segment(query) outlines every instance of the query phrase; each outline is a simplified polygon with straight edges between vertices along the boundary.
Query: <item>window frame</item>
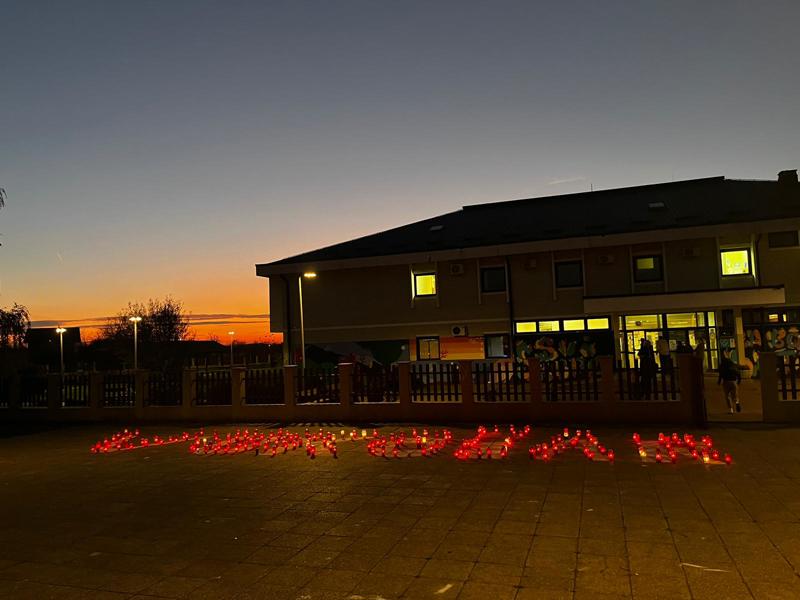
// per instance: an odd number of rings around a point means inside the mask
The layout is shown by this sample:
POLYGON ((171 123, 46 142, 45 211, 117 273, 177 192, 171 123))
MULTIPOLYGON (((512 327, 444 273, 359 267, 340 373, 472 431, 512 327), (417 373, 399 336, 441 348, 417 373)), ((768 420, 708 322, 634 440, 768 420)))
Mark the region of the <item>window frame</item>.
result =
POLYGON ((664 281, 663 256, 662 254, 642 254, 632 256, 633 262, 632 263, 634 283, 660 283, 664 281), (648 271, 637 268, 637 260, 651 258, 654 260, 654 270, 658 272, 658 277, 653 279, 646 279, 641 278, 640 273, 648 271))
POLYGON ((511 336, 507 333, 488 333, 484 335, 484 359, 497 359, 510 358, 512 354, 511 341, 511 336), (488 342, 489 338, 502 338, 502 345, 505 353, 498 356, 489 354, 489 346, 488 342))
POLYGON ((767 245, 769 250, 783 250, 800 248, 800 230, 783 230, 779 231, 767 232, 767 245), (788 233, 793 233, 795 237, 795 243, 788 245, 772 245, 771 235, 790 234, 788 233))
POLYGON ((416 336, 416 357, 417 361, 436 361, 441 360, 441 343, 440 336, 428 335, 430 336, 416 336), (436 340, 436 343, 438 352, 436 358, 422 358, 420 352, 421 342, 425 340, 436 340))
POLYGON ((585 277, 583 260, 579 259, 574 259, 572 260, 562 260, 554 261, 553 274, 554 284, 556 289, 583 289, 585 282, 585 277), (577 264, 580 270, 580 283, 572 285, 563 285, 559 283, 559 267, 565 265, 572 265, 577 264))
POLYGON ((436 272, 430 272, 426 271, 424 272, 412 272, 413 286, 413 296, 416 300, 416 298, 432 298, 438 296, 438 278, 436 272), (419 294, 417 286, 417 278, 426 276, 432 276, 434 279, 434 289, 435 291, 431 294, 419 294))
POLYGON ((753 277, 754 275, 753 255, 752 248, 748 246, 741 246, 737 247, 720 248, 719 253, 720 274, 722 278, 753 277), (745 273, 724 273, 724 268, 725 266, 723 258, 723 254, 732 252, 746 252, 748 261, 748 271, 745 273))
POLYGON ((508 277, 505 265, 481 265, 478 270, 479 272, 479 283, 481 294, 494 294, 507 293, 508 285, 508 277), (502 270, 503 274, 503 288, 498 290, 487 290, 484 286, 484 272, 490 270, 502 270))

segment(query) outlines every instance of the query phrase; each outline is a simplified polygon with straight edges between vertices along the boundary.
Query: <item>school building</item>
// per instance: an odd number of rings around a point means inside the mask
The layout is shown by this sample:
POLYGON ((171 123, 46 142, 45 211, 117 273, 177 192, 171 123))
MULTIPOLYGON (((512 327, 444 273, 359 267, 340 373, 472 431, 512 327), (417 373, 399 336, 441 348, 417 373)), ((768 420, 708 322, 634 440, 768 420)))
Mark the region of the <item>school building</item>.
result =
POLYGON ((268 278, 271 328, 284 334, 287 361, 299 362, 303 341, 308 364, 344 359, 385 364, 400 360, 490 359, 537 355, 544 359, 577 358, 613 354, 621 364, 632 364, 642 338, 667 338, 673 351, 686 344, 694 347, 702 336, 706 342, 705 367, 715 369, 723 347, 733 347, 737 360, 757 373, 760 349, 793 355, 800 344, 800 188, 796 170, 779 172, 777 180, 757 181, 716 177, 573 194, 465 206, 460 210, 317 250, 256 266, 257 275, 268 278))

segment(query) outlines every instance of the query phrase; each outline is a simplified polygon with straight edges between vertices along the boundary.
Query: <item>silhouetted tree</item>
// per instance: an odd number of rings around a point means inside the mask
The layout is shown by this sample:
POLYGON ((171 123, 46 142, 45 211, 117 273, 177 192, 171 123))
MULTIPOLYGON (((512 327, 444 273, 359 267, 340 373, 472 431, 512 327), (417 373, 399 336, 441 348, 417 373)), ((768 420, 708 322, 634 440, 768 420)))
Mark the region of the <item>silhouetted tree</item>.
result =
POLYGON ((13 307, 9 309, 0 308, 0 348, 21 347, 27 331, 30 327, 30 319, 27 307, 14 303, 13 307))
POLYGON ((133 338, 133 325, 129 319, 133 316, 139 316, 142 320, 137 324, 139 341, 143 343, 173 342, 189 339, 189 324, 187 316, 184 311, 182 303, 170 297, 162 299, 150 299, 146 304, 140 303, 130 303, 114 317, 110 318, 107 324, 102 330, 99 337, 104 340, 127 340, 133 338))

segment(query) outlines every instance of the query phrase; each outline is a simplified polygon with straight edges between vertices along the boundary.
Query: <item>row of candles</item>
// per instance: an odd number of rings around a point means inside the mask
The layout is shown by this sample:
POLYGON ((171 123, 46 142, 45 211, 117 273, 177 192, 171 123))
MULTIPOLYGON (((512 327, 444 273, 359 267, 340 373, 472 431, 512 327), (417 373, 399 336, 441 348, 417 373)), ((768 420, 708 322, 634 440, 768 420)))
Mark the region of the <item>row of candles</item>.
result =
MULTIPOLYGON (((655 449, 654 459, 658 463, 664 462, 666 456, 671 463, 676 463, 681 449, 688 453, 694 461, 701 460, 705 465, 714 462, 732 464, 732 456, 728 453, 721 453, 714 445, 711 435, 703 435, 699 444, 692 434, 685 433, 680 437, 676 431, 669 435, 659 432, 655 449)), ((638 433, 634 433, 632 438, 640 457, 645 461, 648 457, 648 453, 644 443, 638 433)))
MULTIPOLYGON (((142 436, 139 429, 124 430, 96 442, 89 450, 95 454, 122 451, 189 442, 189 452, 198 455, 232 455, 251 452, 272 457, 300 449, 311 459, 316 458, 318 446, 333 457, 338 458, 337 442, 345 440, 353 442, 363 440, 370 455, 385 458, 393 458, 417 456, 430 457, 443 453, 448 445, 454 445, 452 432, 448 429, 434 430, 432 436, 427 428, 419 430, 414 428, 409 435, 405 431, 381 434, 374 428, 369 436, 367 429, 340 430, 338 439, 336 433, 322 428, 313 432, 306 428, 303 434, 281 428, 276 431, 262 432, 257 429, 245 429, 221 435, 215 431, 208 437, 202 429, 192 434, 185 432, 165 437, 155 435, 151 438, 142 436)), ((732 456, 715 448, 711 435, 704 435, 699 442, 689 433, 666 435, 660 432, 655 443, 643 441, 639 433, 634 433, 632 438, 640 457, 645 461, 649 456, 646 444, 655 446, 654 459, 658 464, 668 460, 676 464, 681 448, 693 458, 707 464, 713 462, 732 464, 732 456)), ((518 429, 512 424, 505 433, 496 424, 491 430, 481 424, 474 436, 463 439, 452 454, 460 461, 500 458, 506 458, 515 446, 530 435, 532 430, 530 424, 518 429)), ((564 428, 562 434, 551 436, 550 441, 529 446, 528 453, 530 459, 547 461, 568 450, 580 450, 588 460, 603 459, 613 463, 616 457, 614 451, 603 445, 591 431, 578 429, 571 435, 569 428, 564 428)))

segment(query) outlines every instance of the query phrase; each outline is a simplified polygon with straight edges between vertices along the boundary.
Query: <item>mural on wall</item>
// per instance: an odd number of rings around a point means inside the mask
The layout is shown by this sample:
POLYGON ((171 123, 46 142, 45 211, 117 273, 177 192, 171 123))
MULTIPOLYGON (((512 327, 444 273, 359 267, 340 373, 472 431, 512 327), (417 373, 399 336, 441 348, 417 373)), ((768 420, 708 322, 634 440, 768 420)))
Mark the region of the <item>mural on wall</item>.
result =
POLYGON ((341 362, 348 362, 363 365, 369 368, 378 365, 388 366, 399 361, 409 361, 409 344, 407 340, 385 340, 383 341, 351 342, 339 342, 316 344, 306 344, 306 359, 309 366, 329 369, 334 367, 341 362))
POLYGON ((744 364, 752 369, 754 378, 759 374, 759 354, 763 351, 774 352, 777 356, 786 357, 797 356, 800 349, 800 326, 788 325, 765 326, 760 329, 753 327, 745 330, 745 353, 744 364))
POLYGON ((525 361, 529 358, 534 357, 543 362, 570 361, 575 361, 583 367, 590 369, 596 367, 597 356, 608 355, 613 355, 613 334, 609 331, 593 333, 582 332, 572 334, 568 333, 538 334, 518 336, 515 341, 515 354, 517 361, 525 361))

